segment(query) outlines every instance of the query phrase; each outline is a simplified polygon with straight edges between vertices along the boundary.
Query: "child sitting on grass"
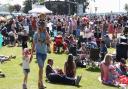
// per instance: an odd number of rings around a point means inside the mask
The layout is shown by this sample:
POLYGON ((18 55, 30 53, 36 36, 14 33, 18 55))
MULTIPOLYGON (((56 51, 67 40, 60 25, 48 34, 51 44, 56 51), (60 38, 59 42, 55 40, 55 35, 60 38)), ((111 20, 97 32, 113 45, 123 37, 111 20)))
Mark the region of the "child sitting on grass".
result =
POLYGON ((124 75, 128 76, 128 66, 126 64, 126 59, 122 58, 121 57, 120 63, 118 68, 118 72, 122 75, 124 75), (120 70, 120 71, 119 72, 119 70, 120 70))
POLYGON ((114 86, 119 86, 119 78, 120 74, 116 71, 116 66, 112 65, 109 66, 109 72, 110 70, 109 75, 109 79, 114 86))
POLYGON ((29 63, 31 62, 30 57, 31 59, 30 49, 26 48, 23 50, 23 61, 22 65, 24 74, 23 87, 23 89, 27 89, 27 85, 28 73, 30 72, 29 63))
POLYGON ((53 67, 53 60, 52 59, 48 59, 48 63, 46 67, 46 76, 48 80, 49 81, 53 83, 57 83, 64 84, 72 85, 79 86, 80 80, 81 80, 81 76, 77 76, 77 78, 71 78, 65 75, 64 74, 62 70, 60 69, 53 69, 52 65, 53 67))

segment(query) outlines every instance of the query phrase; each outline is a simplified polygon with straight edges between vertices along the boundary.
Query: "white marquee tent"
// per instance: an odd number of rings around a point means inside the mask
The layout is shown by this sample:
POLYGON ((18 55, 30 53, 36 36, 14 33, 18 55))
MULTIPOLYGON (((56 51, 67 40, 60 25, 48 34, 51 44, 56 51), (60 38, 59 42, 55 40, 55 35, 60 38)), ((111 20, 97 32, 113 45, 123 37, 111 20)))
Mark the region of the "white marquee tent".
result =
POLYGON ((38 13, 36 14, 41 13, 47 14, 48 13, 52 13, 52 11, 48 10, 44 5, 42 6, 43 5, 39 5, 37 6, 28 12, 31 13, 38 13))

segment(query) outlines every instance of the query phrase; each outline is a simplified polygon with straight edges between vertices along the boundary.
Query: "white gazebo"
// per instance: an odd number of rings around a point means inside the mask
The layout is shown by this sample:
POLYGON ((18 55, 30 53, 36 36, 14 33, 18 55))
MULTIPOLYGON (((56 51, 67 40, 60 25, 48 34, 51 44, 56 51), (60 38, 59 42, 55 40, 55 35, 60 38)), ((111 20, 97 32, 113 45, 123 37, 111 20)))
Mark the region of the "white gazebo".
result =
POLYGON ((46 13, 51 13, 53 12, 49 10, 43 5, 39 5, 35 6, 32 10, 29 11, 30 14, 36 13, 35 14, 41 13, 48 14, 46 13))

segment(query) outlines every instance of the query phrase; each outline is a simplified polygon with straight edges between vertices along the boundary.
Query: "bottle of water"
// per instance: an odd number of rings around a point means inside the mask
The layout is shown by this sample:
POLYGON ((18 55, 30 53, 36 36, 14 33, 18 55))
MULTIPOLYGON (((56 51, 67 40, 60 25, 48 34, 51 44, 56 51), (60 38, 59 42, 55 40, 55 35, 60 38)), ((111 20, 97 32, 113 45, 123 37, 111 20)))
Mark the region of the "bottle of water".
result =
POLYGON ((0 34, 0 48, 2 48, 3 37, 1 33, 0 34))

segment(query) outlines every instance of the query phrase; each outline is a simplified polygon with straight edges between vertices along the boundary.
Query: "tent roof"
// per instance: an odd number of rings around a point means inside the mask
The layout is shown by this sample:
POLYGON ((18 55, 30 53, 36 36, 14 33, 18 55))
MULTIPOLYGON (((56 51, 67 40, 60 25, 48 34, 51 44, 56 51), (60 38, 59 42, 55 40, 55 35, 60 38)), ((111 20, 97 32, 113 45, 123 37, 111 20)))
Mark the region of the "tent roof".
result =
POLYGON ((28 12, 31 13, 44 13, 44 14, 48 13, 52 13, 52 11, 48 10, 44 5, 42 6, 43 5, 39 5, 37 6, 28 12))

